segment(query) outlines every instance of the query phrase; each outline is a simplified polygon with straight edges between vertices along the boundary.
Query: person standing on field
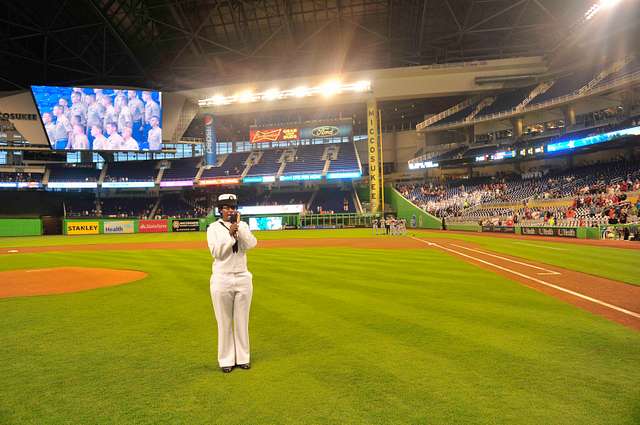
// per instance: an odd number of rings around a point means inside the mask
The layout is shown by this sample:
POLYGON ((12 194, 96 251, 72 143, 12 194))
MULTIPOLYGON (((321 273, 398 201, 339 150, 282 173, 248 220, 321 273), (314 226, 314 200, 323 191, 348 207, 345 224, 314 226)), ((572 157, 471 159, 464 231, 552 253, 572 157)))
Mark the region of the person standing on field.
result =
POLYGON ((218 330, 218 361, 222 372, 229 373, 236 367, 243 369, 250 369, 249 315, 253 289, 252 275, 247 268, 246 252, 256 246, 257 242, 246 223, 240 221, 237 209, 237 197, 233 194, 223 194, 218 197, 217 205, 221 218, 215 222, 210 224, 207 230, 207 239, 209 250, 214 259, 210 281, 210 289, 218 330))

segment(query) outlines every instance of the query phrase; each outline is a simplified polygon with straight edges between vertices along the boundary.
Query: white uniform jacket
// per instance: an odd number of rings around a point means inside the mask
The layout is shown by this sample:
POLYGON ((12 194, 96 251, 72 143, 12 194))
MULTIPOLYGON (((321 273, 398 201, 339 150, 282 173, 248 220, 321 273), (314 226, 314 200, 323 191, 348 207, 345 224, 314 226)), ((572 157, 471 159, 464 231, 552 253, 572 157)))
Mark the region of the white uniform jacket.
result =
POLYGON ((240 222, 237 234, 238 252, 233 253, 233 247, 237 239, 231 236, 228 229, 231 224, 220 219, 210 224, 207 230, 207 239, 209 250, 215 259, 212 268, 213 274, 247 272, 247 263, 246 252, 257 245, 257 241, 249 229, 248 223, 240 222))

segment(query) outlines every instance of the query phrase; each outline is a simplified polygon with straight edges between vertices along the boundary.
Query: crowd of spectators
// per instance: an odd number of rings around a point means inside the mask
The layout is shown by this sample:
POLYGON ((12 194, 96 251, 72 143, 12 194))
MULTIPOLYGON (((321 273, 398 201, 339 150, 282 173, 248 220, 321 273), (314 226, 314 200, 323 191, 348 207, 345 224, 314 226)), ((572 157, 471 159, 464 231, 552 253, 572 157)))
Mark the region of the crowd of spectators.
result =
POLYGON ((637 222, 640 204, 628 202, 628 192, 640 192, 640 165, 635 162, 616 161, 611 163, 595 164, 569 171, 551 172, 547 170, 537 170, 529 173, 524 177, 504 176, 488 179, 460 180, 442 183, 431 182, 411 185, 398 185, 397 188, 402 195, 424 210, 440 218, 445 217, 448 222, 477 222, 481 224, 512 225, 520 223, 583 226, 637 222), (563 199, 567 201, 544 207, 530 205, 554 199, 563 199))
POLYGON ((20 182, 38 182, 42 180, 42 173, 20 172, 0 172, 0 181, 5 182, 13 182, 11 183, 20 182))

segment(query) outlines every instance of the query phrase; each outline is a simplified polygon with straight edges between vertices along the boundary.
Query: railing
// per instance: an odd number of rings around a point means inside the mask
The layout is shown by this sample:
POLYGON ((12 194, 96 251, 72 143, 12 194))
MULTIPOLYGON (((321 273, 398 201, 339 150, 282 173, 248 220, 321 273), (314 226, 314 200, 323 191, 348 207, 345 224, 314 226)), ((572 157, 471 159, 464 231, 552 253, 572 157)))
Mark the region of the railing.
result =
POLYGON ((427 127, 436 122, 446 118, 468 107, 474 103, 479 98, 475 97, 472 97, 461 102, 431 117, 416 125, 416 129, 420 130, 427 127))
POLYGON ((300 215, 300 226, 303 228, 330 228, 353 227, 370 227, 373 219, 378 217, 379 215, 370 214, 348 213, 338 213, 336 214, 306 214, 300 215))
MULTIPOLYGON (((595 95, 606 91, 635 81, 640 79, 640 71, 636 71, 628 75, 615 79, 608 83, 602 85, 584 93, 574 93, 556 98, 518 110, 515 107, 509 110, 478 117, 472 121, 460 121, 443 125, 435 125, 429 127, 423 130, 427 132, 438 131, 459 127, 471 124, 475 124, 494 120, 507 118, 526 113, 540 110, 570 102, 581 98, 595 95)), ((416 132, 424 129, 416 127, 416 132)))

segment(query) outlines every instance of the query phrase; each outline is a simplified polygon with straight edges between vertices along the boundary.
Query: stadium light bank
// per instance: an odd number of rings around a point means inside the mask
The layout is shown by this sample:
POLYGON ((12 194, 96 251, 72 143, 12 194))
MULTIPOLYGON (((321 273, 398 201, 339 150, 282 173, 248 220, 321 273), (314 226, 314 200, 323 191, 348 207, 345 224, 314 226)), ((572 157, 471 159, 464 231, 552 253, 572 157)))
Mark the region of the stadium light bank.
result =
POLYGON ((599 12, 604 9, 608 9, 612 8, 622 2, 622 0, 601 0, 592 5, 584 15, 584 20, 587 21, 591 19, 599 12))
POLYGON ((279 90, 274 88, 261 92, 256 93, 250 90, 247 90, 233 95, 227 96, 220 94, 215 95, 209 98, 199 100, 198 103, 200 107, 215 106, 220 106, 241 103, 251 103, 265 101, 271 101, 296 98, 303 98, 311 96, 316 96, 331 97, 343 93, 363 93, 371 91, 371 82, 367 80, 363 80, 350 83, 343 83, 339 80, 330 80, 320 85, 311 87, 301 86, 286 90, 279 90))

